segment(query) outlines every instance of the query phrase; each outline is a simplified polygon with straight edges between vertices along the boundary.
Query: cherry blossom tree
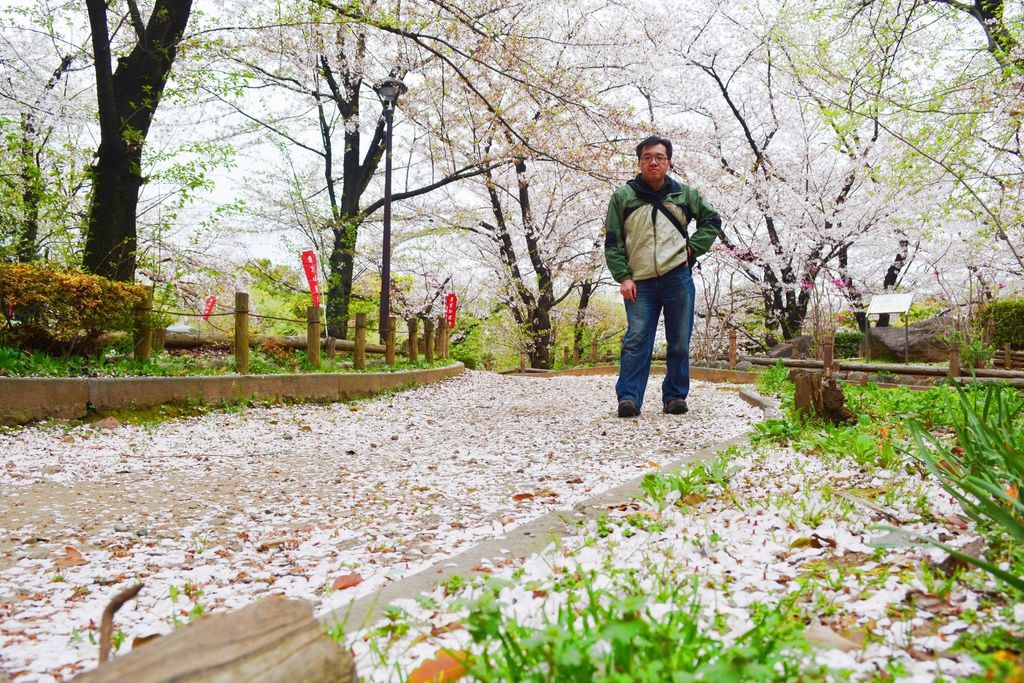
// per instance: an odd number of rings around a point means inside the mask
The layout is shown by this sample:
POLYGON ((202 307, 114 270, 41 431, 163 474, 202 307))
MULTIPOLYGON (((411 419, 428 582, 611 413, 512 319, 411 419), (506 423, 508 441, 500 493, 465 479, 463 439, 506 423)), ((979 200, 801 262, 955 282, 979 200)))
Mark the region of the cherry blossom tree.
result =
POLYGON ((155 0, 148 21, 144 19, 136 0, 127 0, 121 17, 113 18, 105 0, 86 0, 92 37, 100 136, 96 162, 91 171, 92 186, 83 264, 89 271, 118 280, 135 280, 138 196, 144 180, 141 172, 143 148, 163 93, 192 9, 192 0, 155 0), (133 35, 122 44, 115 42, 116 35, 110 32, 111 23, 118 27, 126 21, 133 35), (111 64, 115 54, 118 59, 117 69, 111 64))

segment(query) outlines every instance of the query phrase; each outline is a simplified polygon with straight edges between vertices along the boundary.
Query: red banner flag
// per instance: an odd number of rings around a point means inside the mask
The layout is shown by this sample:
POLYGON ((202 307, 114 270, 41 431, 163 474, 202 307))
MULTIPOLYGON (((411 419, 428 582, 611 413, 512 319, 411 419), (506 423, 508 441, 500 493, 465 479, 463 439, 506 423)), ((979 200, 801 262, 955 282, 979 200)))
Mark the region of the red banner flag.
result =
POLYGON ((206 298, 203 316, 203 320, 208 322, 210 316, 213 310, 216 303, 216 297, 212 295, 206 298))
POLYGON ((308 250, 301 253, 301 259, 309 286, 312 299, 312 306, 320 306, 320 293, 318 284, 316 256, 313 250, 308 250))
POLYGON ((445 303, 445 319, 450 329, 455 327, 457 303, 457 296, 455 293, 451 293, 446 296, 445 303))

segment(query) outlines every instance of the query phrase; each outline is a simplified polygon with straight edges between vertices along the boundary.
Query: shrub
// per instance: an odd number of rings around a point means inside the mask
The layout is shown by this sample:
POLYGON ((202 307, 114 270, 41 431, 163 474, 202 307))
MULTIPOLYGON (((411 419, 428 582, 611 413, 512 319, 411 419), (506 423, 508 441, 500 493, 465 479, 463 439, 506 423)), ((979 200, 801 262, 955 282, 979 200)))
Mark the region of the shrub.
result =
POLYGON ((143 286, 115 281, 75 271, 61 271, 34 264, 1 264, 0 269, 0 310, 3 316, 0 343, 24 349, 71 352, 93 352, 100 333, 115 330, 130 330, 133 322, 133 307, 144 298, 146 290, 143 286))
POLYGON ((840 332, 835 335, 834 340, 834 358, 857 358, 860 354, 860 350, 859 345, 864 337, 863 333, 859 332, 840 332))
POLYGON ((1017 348, 1024 348, 1024 298, 1009 298, 990 302, 983 307, 979 317, 979 322, 982 326, 990 331, 990 341, 997 349, 1008 343, 1017 348))
MULTIPOLYGON (((1024 505, 1018 495, 1024 482, 1024 407, 1011 388, 997 385, 988 387, 984 394, 968 392, 957 386, 962 415, 954 425, 958 445, 951 446, 929 432, 917 420, 910 420, 908 424, 917 446, 917 456, 944 489, 959 502, 965 513, 981 525, 981 529, 989 532, 990 540, 999 540, 991 533, 1008 535, 1016 543, 1024 542, 1024 505)), ((963 561, 981 568, 1024 592, 1024 575, 1020 574, 1020 568, 1005 568, 981 559, 962 554, 932 539, 927 539, 963 561)))

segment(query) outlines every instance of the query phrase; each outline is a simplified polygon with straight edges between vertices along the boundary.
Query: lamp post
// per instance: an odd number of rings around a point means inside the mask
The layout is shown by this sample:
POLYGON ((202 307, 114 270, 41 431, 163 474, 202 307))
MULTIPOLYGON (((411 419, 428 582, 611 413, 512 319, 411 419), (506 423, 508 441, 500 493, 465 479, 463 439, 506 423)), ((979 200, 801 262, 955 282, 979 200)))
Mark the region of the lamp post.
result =
POLYGON ((382 342, 386 338, 387 328, 390 317, 390 268, 391 246, 391 211, 392 137, 393 112, 399 96, 407 90, 406 86, 399 80, 393 77, 389 77, 373 86, 382 104, 386 127, 385 138, 386 149, 385 154, 385 173, 382 262, 382 278, 380 300, 380 319, 379 330, 382 342))

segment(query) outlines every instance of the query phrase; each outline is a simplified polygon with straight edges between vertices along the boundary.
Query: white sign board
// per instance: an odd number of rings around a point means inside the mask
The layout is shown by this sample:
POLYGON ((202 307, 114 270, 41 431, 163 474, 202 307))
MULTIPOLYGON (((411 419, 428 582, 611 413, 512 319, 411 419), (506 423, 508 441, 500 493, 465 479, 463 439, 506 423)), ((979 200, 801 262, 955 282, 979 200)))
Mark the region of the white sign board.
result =
POLYGON ((906 314, 909 310, 911 306, 913 298, 913 293, 899 294, 877 295, 873 296, 868 308, 867 315, 886 314, 906 314))

